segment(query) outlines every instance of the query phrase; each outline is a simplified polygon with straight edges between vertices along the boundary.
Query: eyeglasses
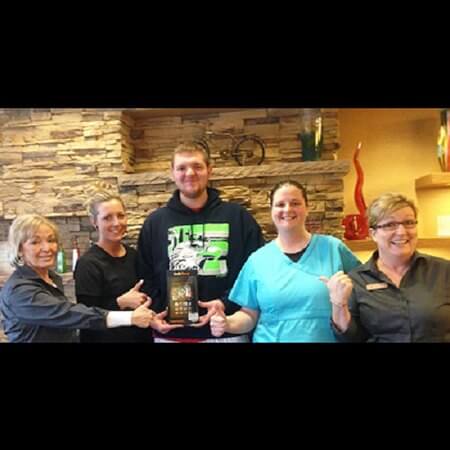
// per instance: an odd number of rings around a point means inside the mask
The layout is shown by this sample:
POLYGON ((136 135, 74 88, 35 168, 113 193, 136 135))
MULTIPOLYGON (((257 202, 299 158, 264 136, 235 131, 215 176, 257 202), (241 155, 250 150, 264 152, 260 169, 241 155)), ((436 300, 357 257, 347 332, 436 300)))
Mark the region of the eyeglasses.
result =
POLYGON ((406 229, 411 229, 415 228, 418 222, 419 221, 413 220, 406 220, 402 222, 389 222, 384 224, 372 226, 371 228, 376 229, 382 229, 386 231, 395 231, 401 224, 406 229))

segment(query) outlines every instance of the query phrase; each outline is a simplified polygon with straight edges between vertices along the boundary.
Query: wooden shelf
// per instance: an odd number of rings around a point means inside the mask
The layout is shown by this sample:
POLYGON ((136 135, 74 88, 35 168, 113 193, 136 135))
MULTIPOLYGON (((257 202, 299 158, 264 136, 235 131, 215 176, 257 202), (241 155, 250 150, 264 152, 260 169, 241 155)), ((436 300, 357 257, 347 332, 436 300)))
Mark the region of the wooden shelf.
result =
POLYGON ((370 239, 366 239, 368 240, 344 240, 343 242, 353 251, 374 251, 376 248, 375 242, 370 239))
MULTIPOLYGON (((418 249, 425 248, 450 249, 450 237, 446 238, 441 238, 437 237, 435 238, 420 238, 417 245, 418 249)), ((377 248, 375 242, 370 239, 365 240, 344 240, 344 243, 353 251, 373 251, 377 248)))
POLYGON ((424 189, 430 189, 445 188, 450 187, 450 172, 438 172, 436 173, 432 173, 422 177, 415 180, 415 187, 417 190, 424 189))
POLYGON ((419 239, 418 243, 418 247, 421 248, 436 248, 441 249, 439 248, 446 249, 444 248, 450 249, 450 237, 437 237, 435 238, 423 238, 419 239))

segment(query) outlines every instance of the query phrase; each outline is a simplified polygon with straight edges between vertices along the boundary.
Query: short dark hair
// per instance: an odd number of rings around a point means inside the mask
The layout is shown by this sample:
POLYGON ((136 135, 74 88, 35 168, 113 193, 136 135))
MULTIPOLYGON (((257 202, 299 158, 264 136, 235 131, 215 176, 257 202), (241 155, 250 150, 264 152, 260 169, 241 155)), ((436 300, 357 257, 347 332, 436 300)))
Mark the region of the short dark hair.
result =
POLYGON ((182 153, 201 153, 205 162, 208 167, 210 166, 210 159, 208 154, 204 147, 198 143, 194 142, 188 143, 181 144, 176 147, 173 152, 171 163, 172 168, 173 168, 176 155, 182 153))
POLYGON ((298 182, 293 180, 286 180, 278 183, 274 186, 270 192, 270 206, 272 206, 275 193, 280 189, 283 187, 288 186, 293 186, 299 189, 302 193, 306 206, 308 205, 308 202, 306 190, 304 186, 298 182))

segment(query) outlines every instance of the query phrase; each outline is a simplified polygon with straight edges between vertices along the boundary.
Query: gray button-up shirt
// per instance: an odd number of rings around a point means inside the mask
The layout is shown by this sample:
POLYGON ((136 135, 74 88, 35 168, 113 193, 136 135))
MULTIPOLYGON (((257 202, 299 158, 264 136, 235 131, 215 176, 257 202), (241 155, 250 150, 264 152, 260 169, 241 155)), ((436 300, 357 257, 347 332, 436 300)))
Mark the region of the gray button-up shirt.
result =
POLYGON ((349 303, 349 307, 352 318, 349 327, 345 333, 340 333, 332 323, 333 329, 338 340, 345 342, 450 342, 450 261, 440 258, 416 252, 413 257, 411 267, 401 280, 400 286, 396 287, 390 279, 376 267, 376 262, 379 253, 376 251, 368 262, 352 270, 349 275, 353 282, 353 290, 349 303))
POLYGON ((102 329, 106 328, 106 310, 95 307, 89 308, 81 304, 74 304, 64 296, 61 277, 50 270, 49 274, 56 286, 51 286, 43 280, 30 267, 24 266, 16 269, 5 284, 0 293, 0 310, 4 317, 4 328, 9 342, 76 342, 76 328, 97 328, 102 329))

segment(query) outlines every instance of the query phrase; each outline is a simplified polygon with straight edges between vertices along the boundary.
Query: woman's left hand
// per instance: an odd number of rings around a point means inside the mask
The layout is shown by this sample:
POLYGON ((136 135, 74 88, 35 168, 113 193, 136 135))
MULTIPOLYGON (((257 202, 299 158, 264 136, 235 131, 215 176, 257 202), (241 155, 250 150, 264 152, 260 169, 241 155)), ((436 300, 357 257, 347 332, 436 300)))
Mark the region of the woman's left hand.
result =
POLYGON ((130 309, 134 310, 143 304, 147 301, 150 301, 150 305, 152 300, 152 299, 144 293, 139 291, 142 286, 145 280, 141 280, 136 283, 136 285, 124 294, 117 298, 117 302, 121 310, 122 309, 130 309))
POLYGON ((348 307, 348 301, 350 297, 353 287, 352 281, 349 276, 342 271, 339 271, 329 278, 322 276, 318 278, 325 283, 328 288, 330 295, 330 302, 335 305, 339 307, 348 307))

